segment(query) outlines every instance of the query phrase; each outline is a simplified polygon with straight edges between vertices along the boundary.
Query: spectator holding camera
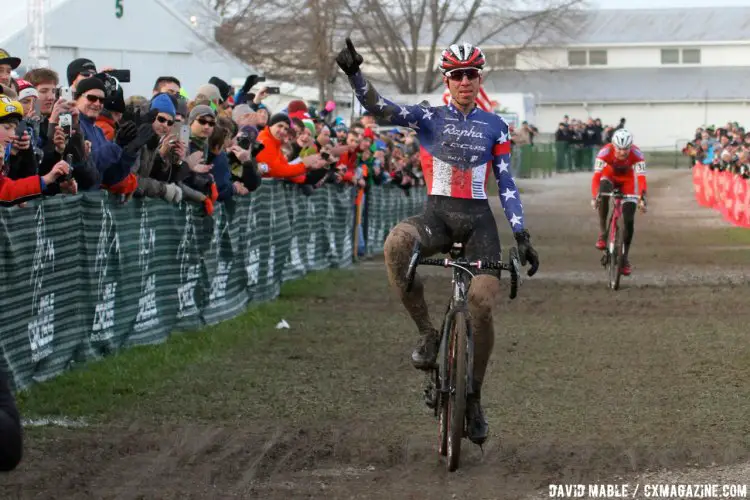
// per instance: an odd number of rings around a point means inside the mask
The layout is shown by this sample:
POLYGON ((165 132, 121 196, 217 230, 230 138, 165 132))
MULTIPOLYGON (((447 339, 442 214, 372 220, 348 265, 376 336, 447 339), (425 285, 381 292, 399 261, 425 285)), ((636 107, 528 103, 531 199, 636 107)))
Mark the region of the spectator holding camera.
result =
POLYGON ((78 81, 76 85, 76 92, 75 103, 78 110, 78 118, 77 122, 84 139, 91 143, 90 153, 93 158, 94 165, 100 174, 102 187, 116 194, 132 195, 137 187, 137 178, 131 172, 138 152, 154 135, 153 129, 149 123, 138 126, 133 122, 125 122, 118 130, 113 142, 107 141, 103 131, 95 125, 96 120, 103 109, 105 98, 105 84, 100 78, 90 77, 78 81))
MULTIPOLYGON (((230 137, 226 144, 226 150, 235 194, 246 195, 258 189, 263 181, 256 159, 257 154, 265 147, 255 142, 258 130, 246 125, 240 127, 240 123, 249 123, 247 118, 256 113, 250 112, 245 114, 239 113, 233 113, 236 117, 235 126, 238 130, 234 137, 230 137)), ((248 105, 240 105, 245 107, 249 110, 248 105)))
MULTIPOLYGON (((183 198, 183 189, 178 184, 183 159, 187 150, 187 144, 182 143, 177 135, 172 132, 176 111, 173 98, 164 93, 156 96, 151 102, 151 107, 147 116, 154 134, 152 138, 138 151, 138 157, 131 171, 139 177, 135 196, 146 196, 156 198, 161 198, 170 203, 179 204, 183 198)), ((202 202, 204 197, 194 201, 202 202)))
MULTIPOLYGON (((50 188, 54 185, 58 185, 60 191, 75 194, 77 190, 76 180, 67 177, 71 170, 66 162, 59 162, 44 176, 33 175, 18 179, 11 179, 5 174, 6 170, 4 163, 5 155, 0 155, 0 205, 17 205, 44 194, 50 194, 50 188)), ((5 95, 0 94, 0 151, 6 151, 17 138, 16 133, 17 125, 23 117, 23 109, 21 104, 5 95)))
POLYGON ((39 170, 40 155, 35 154, 36 149, 34 146, 36 139, 33 126, 32 128, 35 101, 38 96, 36 89, 26 80, 18 79, 16 83, 18 88, 18 101, 22 106, 23 115, 15 134, 15 138, 12 143, 8 160, 8 176, 13 179, 17 179, 35 175, 39 170))

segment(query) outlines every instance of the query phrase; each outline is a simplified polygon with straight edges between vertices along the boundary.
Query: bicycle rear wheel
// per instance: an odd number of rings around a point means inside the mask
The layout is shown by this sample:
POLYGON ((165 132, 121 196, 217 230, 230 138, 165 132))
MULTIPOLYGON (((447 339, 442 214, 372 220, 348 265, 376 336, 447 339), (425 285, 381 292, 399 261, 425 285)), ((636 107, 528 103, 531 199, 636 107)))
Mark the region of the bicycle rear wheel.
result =
POLYGON ((468 318, 465 311, 458 310, 453 317, 450 341, 448 370, 449 368, 450 391, 448 397, 448 422, 447 445, 448 471, 453 472, 459 467, 461 443, 465 433, 465 418, 467 389, 468 345, 468 318))

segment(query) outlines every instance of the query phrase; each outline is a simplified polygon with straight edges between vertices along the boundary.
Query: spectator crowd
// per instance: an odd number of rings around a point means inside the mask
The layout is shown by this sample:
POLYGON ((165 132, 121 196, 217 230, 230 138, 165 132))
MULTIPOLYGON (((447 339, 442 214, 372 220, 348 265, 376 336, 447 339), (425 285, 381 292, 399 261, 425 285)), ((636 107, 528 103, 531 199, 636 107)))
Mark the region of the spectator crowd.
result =
POLYGON ((746 179, 750 177, 750 133, 746 133, 744 128, 739 126, 738 122, 729 122, 723 127, 708 126, 697 128, 694 139, 686 144, 682 151, 690 160, 692 166, 698 163, 708 166, 711 170, 726 171, 740 175, 746 179))
POLYGON ((0 205, 19 205, 35 197, 104 189, 119 196, 124 203, 134 197, 160 198, 169 203, 195 203, 211 216, 215 205, 235 197, 247 196, 259 188, 264 179, 280 179, 308 196, 326 183, 354 190, 355 206, 363 203, 371 186, 389 183, 408 191, 423 182, 419 164, 419 144, 414 131, 377 127, 372 116, 362 116, 348 127, 335 113, 335 102, 328 102, 319 110, 301 100, 293 100, 283 109, 272 109, 263 101, 278 89, 260 85, 266 79, 252 74, 238 90, 214 75, 190 94, 181 85, 178 74, 157 77, 151 96, 127 95, 128 76, 83 57, 70 62, 63 76, 48 68, 33 68, 20 75, 14 73, 22 61, 0 48, 0 150, 0 205))
POLYGON ((622 117, 617 126, 603 125, 600 118, 589 118, 585 121, 577 119, 564 115, 563 119, 559 124, 555 134, 555 141, 557 152, 557 171, 586 170, 591 170, 597 153, 603 146, 611 141, 612 136, 616 130, 625 127, 626 119, 622 117))

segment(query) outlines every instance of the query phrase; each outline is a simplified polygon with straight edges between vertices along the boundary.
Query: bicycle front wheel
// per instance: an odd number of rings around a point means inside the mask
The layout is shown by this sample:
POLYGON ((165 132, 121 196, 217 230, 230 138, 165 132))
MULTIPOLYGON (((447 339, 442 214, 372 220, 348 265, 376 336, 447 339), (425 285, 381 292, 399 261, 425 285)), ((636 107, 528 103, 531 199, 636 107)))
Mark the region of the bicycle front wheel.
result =
POLYGON ((619 217, 616 222, 615 228, 614 247, 611 251, 610 264, 610 287, 614 290, 618 290, 620 285, 620 281, 622 273, 622 268, 624 256, 624 225, 623 218, 619 217))
POLYGON ((452 472, 458 468, 460 460, 461 441, 465 433, 465 417, 467 392, 468 366, 468 316, 465 311, 460 310, 455 312, 452 323, 450 342, 448 367, 449 371, 450 389, 448 400, 448 409, 449 419, 447 445, 448 470, 452 472))

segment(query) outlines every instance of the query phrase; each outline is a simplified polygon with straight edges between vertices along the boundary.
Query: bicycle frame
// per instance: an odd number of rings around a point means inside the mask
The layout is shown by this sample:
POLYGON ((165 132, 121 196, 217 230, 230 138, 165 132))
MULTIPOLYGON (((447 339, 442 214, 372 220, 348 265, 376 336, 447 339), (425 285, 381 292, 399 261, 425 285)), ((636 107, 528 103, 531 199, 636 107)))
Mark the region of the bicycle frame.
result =
MULTIPOLYGON (((470 262, 461 255, 462 251, 452 249, 450 254, 453 261, 452 296, 448 304, 441 331, 441 338, 438 359, 438 374, 439 382, 438 393, 444 394, 450 391, 450 381, 448 377, 448 367, 449 359, 448 352, 451 333, 449 329, 453 322, 453 318, 458 311, 466 311, 468 317, 467 278, 474 277, 469 267, 470 262)), ((474 347, 473 330, 467 329, 468 352, 467 379, 468 394, 473 394, 473 373, 474 347)))
POLYGON ((612 200, 612 206, 609 212, 606 237, 608 252, 611 254, 614 250, 616 226, 618 220, 622 215, 622 204, 624 196, 622 193, 616 190, 612 195, 607 194, 602 196, 609 196, 612 200))
POLYGON ((607 248, 609 252, 613 251, 612 245, 614 245, 614 230, 618 220, 623 214, 622 206, 625 200, 630 200, 637 202, 639 198, 637 195, 626 195, 617 189, 616 189, 611 193, 600 193, 598 197, 610 197, 613 201, 613 205, 609 211, 608 219, 605 226, 606 230, 605 236, 605 240, 608 244, 607 248))

